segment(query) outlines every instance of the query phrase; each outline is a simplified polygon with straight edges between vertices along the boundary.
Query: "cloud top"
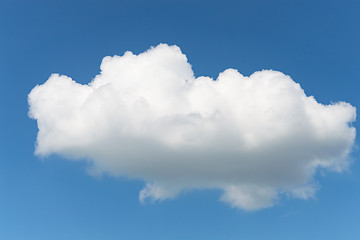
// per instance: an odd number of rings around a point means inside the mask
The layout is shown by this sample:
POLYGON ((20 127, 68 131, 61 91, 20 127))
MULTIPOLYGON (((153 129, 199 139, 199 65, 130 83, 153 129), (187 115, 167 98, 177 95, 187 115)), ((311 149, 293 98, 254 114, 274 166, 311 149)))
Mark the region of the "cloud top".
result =
POLYGON ((147 183, 138 196, 141 201, 148 199, 159 200, 175 197, 182 190, 205 188, 213 188, 223 190, 221 200, 241 209, 254 210, 271 206, 278 201, 280 195, 285 193, 294 197, 306 199, 314 195, 317 185, 313 176, 319 168, 340 171, 348 167, 348 155, 354 142, 356 131, 351 125, 356 116, 356 109, 348 103, 339 102, 328 105, 319 104, 312 96, 306 96, 302 88, 288 76, 278 71, 266 70, 255 72, 250 77, 244 76, 234 69, 228 69, 221 73, 216 80, 204 76, 196 78, 189 63, 179 47, 161 44, 137 55, 127 52, 122 56, 104 57, 100 66, 101 72, 87 86, 77 83, 67 76, 54 74, 43 84, 35 87, 28 96, 30 117, 37 120, 38 128, 36 155, 60 154, 72 159, 87 159, 91 161, 90 171, 94 174, 108 173, 112 175, 143 179, 147 183))

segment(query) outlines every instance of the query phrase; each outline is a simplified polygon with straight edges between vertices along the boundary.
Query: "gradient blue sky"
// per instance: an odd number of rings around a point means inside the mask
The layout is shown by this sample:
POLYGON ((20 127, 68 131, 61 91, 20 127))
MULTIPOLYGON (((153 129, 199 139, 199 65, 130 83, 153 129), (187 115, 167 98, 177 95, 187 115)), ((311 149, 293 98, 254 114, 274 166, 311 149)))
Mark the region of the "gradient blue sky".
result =
MULTIPOLYGON (((34 146, 37 132, 36 122, 28 118, 27 95, 33 87, 46 81, 51 73, 65 74, 82 83, 87 83, 98 73, 101 60, 106 55, 120 55, 129 50, 139 54, 153 45, 165 43, 178 45, 187 56, 196 76, 207 75, 216 78, 218 73, 230 67, 237 69, 246 76, 257 70, 272 69, 286 73, 299 83, 308 95, 314 95, 319 102, 326 104, 340 100, 348 102, 356 107, 360 107, 359 80, 360 52, 360 3, 356 1, 291 1, 279 0, 257 1, 68 1, 14 1, 0 0, 0 240, 82 239, 86 240, 101 239, 107 240, 120 239, 277 239, 357 239, 360 234, 360 173, 358 140, 351 156, 354 162, 348 171, 341 174, 326 172, 316 177, 321 185, 315 199, 308 200, 284 199, 275 207, 253 212, 243 212, 218 201, 219 191, 196 191, 159 203, 141 205, 138 200, 138 193, 144 182, 118 178, 103 177, 95 178, 87 175, 85 163, 75 163, 56 156, 40 159, 34 155, 34 146)), ((357 121, 354 126, 359 129, 357 121)))

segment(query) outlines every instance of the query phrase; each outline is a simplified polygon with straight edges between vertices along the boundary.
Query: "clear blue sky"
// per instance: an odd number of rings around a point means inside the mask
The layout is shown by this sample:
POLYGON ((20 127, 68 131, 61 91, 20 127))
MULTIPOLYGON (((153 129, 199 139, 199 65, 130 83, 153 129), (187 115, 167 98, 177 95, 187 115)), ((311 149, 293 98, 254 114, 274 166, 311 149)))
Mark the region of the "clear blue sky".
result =
MULTIPOLYGON (((218 200, 220 192, 200 190, 181 195, 175 199, 152 204, 139 204, 138 193, 144 182, 106 176, 95 178, 87 175, 85 163, 69 161, 59 156, 52 156, 42 159, 34 155, 34 147, 37 131, 36 121, 29 119, 27 115, 28 110, 27 95, 36 84, 41 84, 47 80, 51 73, 65 74, 82 83, 87 83, 98 73, 101 60, 106 55, 122 55, 127 49, 139 54, 153 45, 165 43, 178 45, 187 56, 196 76, 207 75, 216 78, 218 73, 230 67, 238 69, 245 76, 262 69, 274 69, 286 73, 299 83, 308 95, 314 95, 319 102, 326 104, 340 100, 348 102, 356 107, 360 107, 359 80, 360 52, 360 3, 356 1, 308 1, 304 0, 234 1, 62 1, 16 1, 1 0, 0 6, 0 239, 15 240, 72 239, 76 240, 153 239, 248 239, 357 239, 360 235, 360 173, 358 139, 351 157, 354 161, 348 172, 338 173, 325 172, 316 176, 321 186, 313 200, 282 199, 277 206, 253 212, 246 212, 232 208, 218 200)), ((356 121, 354 125, 358 130, 359 125, 356 121)))

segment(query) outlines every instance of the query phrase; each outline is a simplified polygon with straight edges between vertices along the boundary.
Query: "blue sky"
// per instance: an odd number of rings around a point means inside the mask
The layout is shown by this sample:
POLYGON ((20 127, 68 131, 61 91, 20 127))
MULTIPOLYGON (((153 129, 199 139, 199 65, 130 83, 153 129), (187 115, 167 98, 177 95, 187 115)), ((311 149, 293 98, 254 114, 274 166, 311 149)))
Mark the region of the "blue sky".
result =
POLYGON ((36 121, 29 119, 27 95, 38 84, 43 84, 53 72, 64 74, 83 84, 88 83, 98 74, 101 61, 104 56, 120 55, 129 50, 137 54, 161 43, 178 45, 191 63, 196 77, 204 75, 217 78, 218 74, 228 68, 235 68, 245 75, 264 69, 278 70, 290 76, 301 85, 307 95, 313 95, 319 103, 327 104, 338 101, 345 101, 356 107, 360 105, 358 73, 360 50, 360 33, 358 29, 360 4, 355 1, 209 1, 13 1, 2 0, 0 4, 0 135, 0 239, 87 239, 315 239, 355 239, 359 234, 360 167, 357 160, 359 156, 357 139, 350 157, 353 162, 348 171, 337 173, 326 171, 316 174, 316 179, 321 186, 313 199, 305 200, 284 197, 273 207, 249 212, 233 208, 219 200, 220 190, 199 190, 180 195, 174 199, 153 203, 141 204, 138 200, 138 193, 145 183, 141 180, 130 180, 124 177, 91 177, 86 170, 87 163, 70 161, 63 156, 53 155, 43 158, 34 155, 37 130, 36 121))

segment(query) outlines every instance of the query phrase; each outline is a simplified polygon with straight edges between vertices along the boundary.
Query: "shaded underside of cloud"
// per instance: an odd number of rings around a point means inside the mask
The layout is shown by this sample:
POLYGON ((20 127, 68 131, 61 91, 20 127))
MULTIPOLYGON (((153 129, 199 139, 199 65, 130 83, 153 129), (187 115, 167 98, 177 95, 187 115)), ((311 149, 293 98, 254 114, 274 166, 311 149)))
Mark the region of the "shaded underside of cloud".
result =
POLYGON ((244 76, 234 69, 226 69, 215 80, 204 76, 196 78, 186 57, 177 46, 161 44, 137 55, 127 51, 123 56, 106 57, 102 60, 100 73, 89 84, 83 85, 64 75, 54 74, 43 84, 35 87, 28 96, 30 118, 37 119, 38 129, 36 151, 38 155, 60 154, 74 160, 87 159, 91 161, 90 172, 94 174, 108 174, 146 180, 146 184, 138 196, 142 202, 147 199, 160 200, 174 197, 183 190, 207 188, 224 190, 221 200, 241 209, 254 210, 271 206, 278 201, 281 194, 305 199, 314 196, 317 186, 314 176, 318 169, 341 171, 348 167, 348 157, 355 140, 355 128, 350 125, 356 118, 356 109, 348 103, 339 102, 328 105, 319 104, 312 96, 306 96, 302 88, 288 76, 278 71, 266 70, 255 72, 250 77, 244 76))

